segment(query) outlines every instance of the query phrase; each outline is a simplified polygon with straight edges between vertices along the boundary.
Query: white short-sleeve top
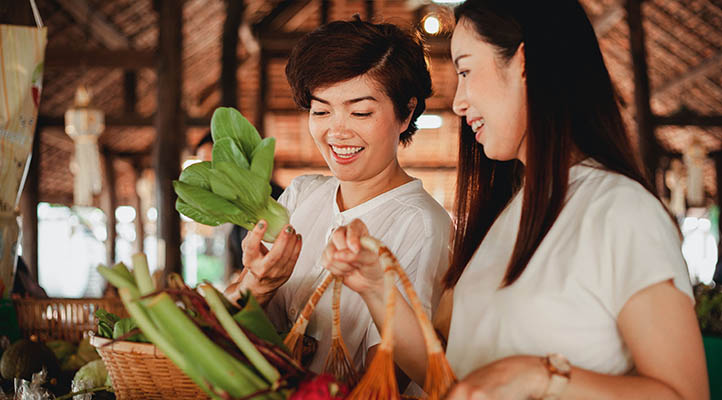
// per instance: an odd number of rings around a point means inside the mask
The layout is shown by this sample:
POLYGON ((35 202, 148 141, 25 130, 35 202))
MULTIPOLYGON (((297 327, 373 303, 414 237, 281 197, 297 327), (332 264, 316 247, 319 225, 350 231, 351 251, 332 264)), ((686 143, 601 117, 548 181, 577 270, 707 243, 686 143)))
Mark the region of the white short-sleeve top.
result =
MULTIPOLYGON (((395 188, 351 209, 340 212, 336 199, 339 182, 335 177, 316 175, 304 175, 294 179, 278 200, 291 212, 291 225, 303 236, 302 249, 293 272, 288 281, 278 289, 266 308, 269 316, 279 330, 288 332, 313 291, 328 273, 320 264, 321 256, 333 230, 358 218, 364 222, 373 236, 385 243, 396 256, 411 280, 429 314, 438 302, 440 281, 448 266, 448 244, 451 222, 449 215, 423 188, 421 181, 417 179, 395 188)), ((355 367, 360 371, 364 364, 367 349, 380 342, 380 336, 364 302, 358 294, 343 286, 341 298, 341 332, 355 367)), ((330 287, 319 302, 305 332, 319 340, 317 353, 310 366, 311 371, 322 372, 331 343, 332 309, 332 291, 330 287)))
POLYGON ((464 271, 454 289, 452 317, 448 341, 447 357, 459 379, 493 361, 513 355, 545 355, 554 351, 565 355, 575 366, 606 374, 623 374, 633 369, 633 361, 617 327, 617 316, 629 298, 638 291, 656 283, 671 280, 678 289, 692 297, 690 280, 681 251, 680 237, 673 221, 658 200, 638 183, 622 175, 603 170, 598 163, 588 160, 571 168, 567 200, 559 216, 541 243, 518 280, 509 287, 499 289, 517 236, 522 206, 522 194, 518 193, 496 220, 464 271))

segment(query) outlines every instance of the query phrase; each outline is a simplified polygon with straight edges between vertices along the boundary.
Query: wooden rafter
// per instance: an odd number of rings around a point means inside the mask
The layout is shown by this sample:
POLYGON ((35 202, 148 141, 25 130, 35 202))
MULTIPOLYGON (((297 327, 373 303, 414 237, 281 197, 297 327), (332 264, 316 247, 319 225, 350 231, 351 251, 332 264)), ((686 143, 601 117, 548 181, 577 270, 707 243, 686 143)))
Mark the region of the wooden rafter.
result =
POLYGON ((221 105, 228 107, 238 107, 237 91, 238 79, 237 81, 238 58, 237 52, 239 39, 239 31, 245 6, 245 1, 241 0, 228 0, 226 3, 226 18, 223 25, 222 42, 221 67, 220 85, 221 89, 221 105))
POLYGON ((45 64, 46 68, 77 68, 81 66, 94 67, 120 68, 128 70, 147 68, 153 68, 156 64, 156 52, 152 50, 118 49, 114 50, 96 49, 88 50, 65 48, 48 48, 46 51, 46 57, 45 64))
MULTIPOLYGON (((138 114, 129 114, 125 115, 105 115, 105 127, 150 127, 154 126, 155 114, 147 116, 143 116, 138 114)), ((64 127, 64 116, 57 116, 39 115, 38 122, 44 127, 64 127)), ((185 117, 184 122, 184 126, 203 127, 207 127, 210 122, 210 117, 185 117)))
POLYGON ((72 16, 75 21, 82 26, 88 23, 90 24, 90 30, 94 37, 99 39, 101 43, 110 49, 121 49, 130 47, 130 43, 127 37, 123 34, 110 22, 102 14, 92 10, 90 6, 86 0, 56 0, 59 5, 72 16))
POLYGON ((601 38, 615 26, 619 22, 623 19, 626 13, 624 7, 618 3, 606 9, 596 18, 592 22, 596 35, 601 38))
POLYGON ((652 97, 657 98, 663 96, 667 93, 674 92, 683 87, 687 86, 701 78, 713 72, 718 72, 722 67, 722 50, 712 57, 707 59, 679 76, 659 86, 652 91, 652 97))
POLYGON ((277 6, 273 8, 271 12, 258 23, 254 26, 254 30, 258 33, 265 33, 274 31, 279 29, 298 12, 309 4, 311 0, 282 0, 277 6))

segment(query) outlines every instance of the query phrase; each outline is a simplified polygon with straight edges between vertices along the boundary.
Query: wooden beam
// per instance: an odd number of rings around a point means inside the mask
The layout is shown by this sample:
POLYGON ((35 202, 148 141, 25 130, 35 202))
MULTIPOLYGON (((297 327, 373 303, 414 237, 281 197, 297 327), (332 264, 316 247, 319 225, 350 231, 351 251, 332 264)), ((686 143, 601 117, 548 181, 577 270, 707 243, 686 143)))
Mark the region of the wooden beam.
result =
POLYGON ((39 199, 39 167, 41 155, 40 151, 41 133, 42 131, 39 123, 36 127, 35 136, 32 147, 32 154, 20 202, 20 208, 22 219, 22 245, 23 259, 31 272, 32 279, 37 283, 38 281, 38 217, 37 210, 39 199))
MULTIPOLYGON (((155 126, 156 115, 145 116, 134 114, 116 115, 105 116, 105 127, 150 127, 155 126)), ((58 116, 40 115, 37 122, 44 126, 53 127, 64 127, 64 116, 58 116)), ((182 116, 185 126, 202 127, 208 127, 210 123, 210 117, 204 117, 182 116)))
POLYGON ((110 49, 120 49, 130 47, 130 42, 127 37, 101 14, 92 10, 90 6, 86 0, 56 0, 59 5, 72 16, 78 25, 83 26, 90 24, 89 28, 93 36, 110 49))
POLYGON ((615 25, 623 19, 626 13, 624 7, 620 4, 614 4, 608 8, 592 21, 596 36, 600 38, 610 31, 615 25))
POLYGON ((0 1, 0 24, 20 25, 31 26, 36 26, 32 11, 31 6, 29 1, 0 1))
POLYGON ((221 106, 238 108, 238 103, 237 95, 238 85, 237 77, 238 61, 237 53, 239 38, 239 31, 245 6, 245 0, 226 0, 226 17, 223 28, 222 37, 221 72, 220 82, 221 92, 221 106))
POLYGON ((114 157, 112 153, 106 149, 103 149, 104 168, 103 169, 103 186, 101 196, 101 207, 106 215, 106 227, 107 231, 106 248, 106 265, 111 265, 115 264, 116 250, 116 239, 117 237, 115 211, 117 207, 117 198, 115 180, 115 172, 113 164, 114 157))
POLYGON ((158 37, 159 58, 157 73, 158 81, 158 106, 156 118, 156 136, 153 156, 156 181, 156 200, 158 211, 159 266, 164 268, 164 275, 182 272, 180 248, 181 243, 179 215, 175 209, 176 196, 172 186, 172 180, 178 178, 180 171, 180 154, 185 142, 183 119, 184 112, 181 107, 183 66, 182 57, 182 38, 183 4, 176 0, 158 0, 154 2, 158 15, 159 32, 158 37))
POLYGON ((289 20, 300 10, 307 6, 310 2, 310 0, 283 0, 265 17, 258 23, 254 25, 253 30, 257 33, 267 33, 279 30, 289 20))
POLYGON ((372 21, 375 15, 375 13, 374 0, 365 0, 365 16, 367 21, 372 21))
POLYGON ((722 115, 708 115, 686 114, 679 115, 659 116, 654 116, 654 122, 656 125, 677 126, 686 126, 709 127, 722 127, 722 115))
POLYGON ((137 98, 137 75, 135 71, 129 70, 124 72, 123 80, 124 96, 124 112, 127 114, 135 114, 136 110, 137 98))
POLYGON ((638 145, 649 181, 654 182, 659 159, 660 147, 655 136, 653 118, 650 103, 650 93, 644 33, 642 22, 641 0, 626 0, 627 21, 629 28, 630 47, 633 64, 634 84, 634 92, 638 138, 638 145))
POLYGON ((115 50, 93 49, 86 50, 82 49, 51 47, 46 50, 45 64, 46 68, 78 68, 82 66, 91 67, 120 68, 128 70, 135 70, 145 68, 153 68, 156 64, 156 54, 154 50, 146 50, 124 49, 115 50))
POLYGON ((722 50, 712 57, 709 58, 675 78, 659 86, 652 91, 652 96, 656 99, 670 92, 674 92, 693 83, 699 79, 710 74, 717 72, 722 68, 722 50))

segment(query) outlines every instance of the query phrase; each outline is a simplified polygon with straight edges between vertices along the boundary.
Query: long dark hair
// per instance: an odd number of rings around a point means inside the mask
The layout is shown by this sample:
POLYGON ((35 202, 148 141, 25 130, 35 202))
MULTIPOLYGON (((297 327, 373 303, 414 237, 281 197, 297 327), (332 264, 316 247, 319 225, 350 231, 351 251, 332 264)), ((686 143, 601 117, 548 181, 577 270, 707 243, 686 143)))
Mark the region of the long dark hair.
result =
POLYGON ((656 196, 631 146, 619 109, 618 98, 605 65, 593 28, 582 7, 576 0, 468 0, 455 9, 457 23, 469 23, 482 40, 496 47, 498 60, 507 63, 523 43, 525 59, 527 102, 526 162, 524 167, 518 161, 501 162, 488 159, 466 124, 462 124, 458 170, 456 201, 457 228, 453 238, 451 266, 444 279, 446 287, 453 287, 495 220, 523 182, 523 203, 518 234, 502 285, 509 286, 517 280, 563 208, 568 188, 568 174, 575 154, 592 158, 609 170, 633 179, 656 196))

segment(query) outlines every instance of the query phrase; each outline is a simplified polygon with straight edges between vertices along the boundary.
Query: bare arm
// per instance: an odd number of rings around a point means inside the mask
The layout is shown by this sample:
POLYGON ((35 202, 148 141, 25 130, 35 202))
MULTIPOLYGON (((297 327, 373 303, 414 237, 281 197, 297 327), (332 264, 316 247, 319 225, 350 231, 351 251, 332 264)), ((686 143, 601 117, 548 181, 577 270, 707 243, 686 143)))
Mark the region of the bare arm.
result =
MULTIPOLYGON (((616 376, 601 374, 573 367, 570 381, 561 398, 565 400, 580 399, 671 399, 699 400, 710 399, 703 346, 692 303, 688 297, 677 289, 669 282, 663 282, 649 287, 635 294, 624 306, 618 317, 618 326, 634 360, 637 376, 616 376)), ((545 392, 549 376, 539 357, 525 356, 516 356, 503 359, 476 370, 456 386, 448 398, 453 399, 469 399, 472 395, 485 394, 491 399, 500 398, 516 398, 539 397, 545 392)))

